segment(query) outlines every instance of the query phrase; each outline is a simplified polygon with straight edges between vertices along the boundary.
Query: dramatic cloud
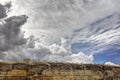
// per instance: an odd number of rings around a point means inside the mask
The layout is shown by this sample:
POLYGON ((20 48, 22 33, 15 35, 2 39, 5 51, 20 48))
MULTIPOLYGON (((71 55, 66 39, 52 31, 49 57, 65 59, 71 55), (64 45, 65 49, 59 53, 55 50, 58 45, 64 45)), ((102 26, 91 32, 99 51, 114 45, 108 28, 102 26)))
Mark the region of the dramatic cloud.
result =
POLYGON ((14 48, 16 46, 20 45, 25 44, 26 41, 23 36, 21 32, 20 31, 20 26, 24 24, 26 21, 27 17, 24 15, 20 16, 17 16, 19 17, 15 16, 11 17, 6 19, 2 21, 1 20, 0 29, 0 51, 9 50, 7 49, 14 48))
POLYGON ((93 58, 92 56, 88 56, 83 53, 73 54, 71 51, 71 46, 68 40, 64 38, 61 39, 60 44, 55 43, 51 45, 47 46, 40 42, 40 39, 38 39, 31 35, 30 37, 26 38, 24 38, 24 35, 22 31, 21 30, 21 26, 26 22, 28 17, 25 15, 18 16, 14 16, 6 18, 7 16, 6 10, 7 12, 10 7, 11 7, 11 3, 7 3, 4 7, 3 5, 0 6, 1 10, 1 18, 4 18, 5 16, 5 19, 1 19, 0 24, 0 57, 0 61, 19 61, 25 58, 29 58, 36 61, 46 61, 69 62, 86 63, 93 63, 93 58))
POLYGON ((25 46, 17 47, 13 50, 11 50, 3 53, 6 55, 3 60, 10 61, 20 61, 24 59, 25 58, 29 58, 36 61, 41 61, 56 62, 66 62, 81 63, 93 63, 94 58, 93 57, 91 54, 90 56, 83 54, 85 53, 80 52, 77 54, 72 53, 71 50, 71 46, 66 42, 68 42, 67 39, 62 38, 60 42, 62 43, 58 44, 55 43, 49 46, 46 46, 38 41, 33 38, 35 37, 30 37, 31 40, 28 40, 27 44, 23 45, 25 46))
POLYGON ((26 33, 27 36, 31 34, 34 35, 39 38, 43 41, 44 41, 44 44, 49 45, 53 44, 55 42, 59 42, 61 37, 67 37, 71 39, 72 45, 72 52, 75 53, 73 52, 77 53, 82 52, 88 55, 94 55, 98 53, 100 53, 106 50, 110 50, 114 48, 119 49, 120 49, 119 44, 119 34, 120 36, 119 30, 120 32, 119 25, 119 18, 120 12, 119 14, 120 7, 119 5, 120 1, 118 0, 114 1, 114 0, 70 0, 51 0, 53 1, 47 0, 35 0, 37 1, 31 0, 22 0, 20 1, 14 0, 13 3, 15 6, 15 10, 10 14, 15 13, 19 14, 23 13, 27 14, 29 17, 28 23, 26 25, 25 24, 23 29, 27 32, 26 33), (73 45, 76 44, 77 44, 78 48, 75 48, 77 47, 73 45), (17 8, 21 8, 21 11, 17 9, 17 8), (25 4, 24 7, 22 4, 25 4))
POLYGON ((7 12, 11 6, 11 3, 8 3, 4 5, 4 6, 0 4, 1 5, 0 8, 1 9, 0 14, 1 18, 0 16, 1 19, 0 24, 0 53, 1 53, 0 57, 3 58, 3 54, 4 56, 3 52, 6 51, 10 50, 15 48, 15 47, 20 45, 20 46, 26 43, 26 39, 24 38, 23 34, 20 29, 21 25, 22 25, 26 22, 27 18, 28 17, 24 15, 20 16, 14 16, 7 18, 6 19, 7 15, 7 12))
MULTIPOLYGON (((103 18, 106 16, 116 12, 117 11, 119 11, 119 4, 113 0, 76 0, 23 0, 17 1, 19 0, 13 0, 14 8, 14 9, 11 13, 11 15, 15 14, 19 14, 24 13, 28 15, 29 17, 28 23, 24 26, 24 30, 26 30, 26 35, 34 34, 37 38, 38 37, 44 36, 43 38, 47 45, 48 44, 61 40, 59 39, 62 37, 73 37, 71 35, 75 29, 83 29, 85 26, 90 24, 90 23, 102 18, 103 18)), ((80 31, 82 35, 82 33, 86 33, 87 31, 87 29, 84 30, 86 31, 80 31)))
MULTIPOLYGON (((3 56, 7 59, 10 60, 20 60, 25 58, 29 58, 38 60, 43 61, 55 61, 64 62, 93 63, 94 59, 93 55, 94 56, 103 52, 107 50, 109 50, 113 49, 119 51, 120 49, 120 14, 119 9, 120 11, 120 5, 119 7, 120 1, 118 0, 66 0, 11 0, 13 5, 12 9, 11 7, 11 13, 10 10, 8 10, 11 5, 4 5, 6 6, 1 5, 1 10, 0 17, 1 15, 0 32, 1 30, 0 36, 1 41, 0 42, 0 47, 2 52, 0 57, 3 56), (29 16, 27 23, 25 24, 27 17, 25 16, 17 16, 17 15, 25 14, 29 16), (5 31, 1 29, 4 29, 8 32, 2 32, 5 31), (61 41, 61 37, 65 37, 66 39, 63 38, 61 41), (25 31, 24 35, 21 31, 25 31), (24 24, 24 27, 19 27, 24 24), (4 19, 2 21, 2 18, 6 18, 4 19), (18 25, 19 21, 20 19, 20 25, 19 23, 18 25), (6 26, 10 25, 10 27, 6 26), (5 13, 8 13, 8 17, 7 14, 5 13), (14 17, 9 17, 12 16, 14 17), (17 23, 16 21, 17 18, 17 23), (30 36, 33 35, 35 36, 30 36), (15 49, 10 49, 13 48, 15 49), (7 8, 7 12, 6 11, 7 8)), ((4 3, 4 0, 1 0, 2 3, 4 3)), ((114 54, 112 53, 108 53, 112 55, 114 54)), ((119 56, 117 52, 116 54, 119 56)))

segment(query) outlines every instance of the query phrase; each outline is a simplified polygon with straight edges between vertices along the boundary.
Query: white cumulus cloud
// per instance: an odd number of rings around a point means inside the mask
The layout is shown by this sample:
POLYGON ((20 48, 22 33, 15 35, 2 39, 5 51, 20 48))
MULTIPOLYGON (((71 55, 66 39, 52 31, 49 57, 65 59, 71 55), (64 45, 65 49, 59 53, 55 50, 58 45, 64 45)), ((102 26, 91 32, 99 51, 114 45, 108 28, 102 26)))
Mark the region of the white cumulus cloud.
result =
POLYGON ((120 66, 120 65, 116 64, 112 62, 105 62, 105 65, 109 65, 116 66, 120 66))

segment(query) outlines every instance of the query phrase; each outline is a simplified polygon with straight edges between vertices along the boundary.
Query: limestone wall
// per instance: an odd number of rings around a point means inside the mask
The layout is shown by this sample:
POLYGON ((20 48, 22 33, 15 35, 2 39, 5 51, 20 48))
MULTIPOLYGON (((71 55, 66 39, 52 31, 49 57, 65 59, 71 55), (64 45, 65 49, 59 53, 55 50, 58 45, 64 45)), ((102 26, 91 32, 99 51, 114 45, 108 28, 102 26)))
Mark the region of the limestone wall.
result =
POLYGON ((120 80, 120 67, 114 66, 97 65, 89 64, 80 64, 64 63, 45 63, 39 62, 41 63, 31 63, 33 64, 19 63, 3 64, 4 63, 0 64, 0 80, 120 80))

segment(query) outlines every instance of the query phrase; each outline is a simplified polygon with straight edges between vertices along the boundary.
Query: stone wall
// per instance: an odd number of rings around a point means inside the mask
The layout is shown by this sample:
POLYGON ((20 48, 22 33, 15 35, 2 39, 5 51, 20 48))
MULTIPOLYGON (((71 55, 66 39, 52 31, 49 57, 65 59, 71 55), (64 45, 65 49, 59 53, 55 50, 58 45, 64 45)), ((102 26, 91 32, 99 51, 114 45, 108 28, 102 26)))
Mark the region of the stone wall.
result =
POLYGON ((47 62, 49 63, 38 62, 34 62, 32 63, 13 63, 9 64, 5 63, 0 63, 0 80, 120 80, 120 66, 110 66, 102 65, 86 64, 81 64, 65 63, 53 63, 47 62))

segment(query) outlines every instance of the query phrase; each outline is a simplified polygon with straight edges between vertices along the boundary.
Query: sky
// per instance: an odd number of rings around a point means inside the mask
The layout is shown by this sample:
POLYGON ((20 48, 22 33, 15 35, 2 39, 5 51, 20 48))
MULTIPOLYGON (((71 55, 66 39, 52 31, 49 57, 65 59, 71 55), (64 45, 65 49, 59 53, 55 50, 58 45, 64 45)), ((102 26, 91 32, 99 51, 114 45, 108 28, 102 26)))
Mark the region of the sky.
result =
POLYGON ((120 4, 120 0, 0 0, 1 5, 0 6, 1 10, 0 11, 0 61, 19 61, 25 58, 29 58, 36 61, 42 61, 63 62, 82 63, 103 64, 116 64, 120 65, 120 4))

